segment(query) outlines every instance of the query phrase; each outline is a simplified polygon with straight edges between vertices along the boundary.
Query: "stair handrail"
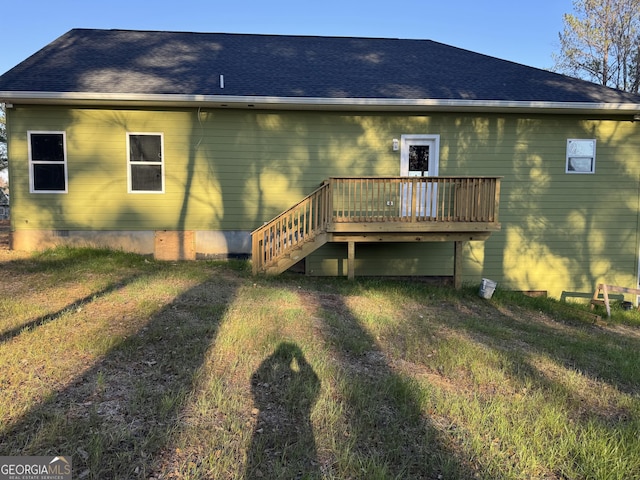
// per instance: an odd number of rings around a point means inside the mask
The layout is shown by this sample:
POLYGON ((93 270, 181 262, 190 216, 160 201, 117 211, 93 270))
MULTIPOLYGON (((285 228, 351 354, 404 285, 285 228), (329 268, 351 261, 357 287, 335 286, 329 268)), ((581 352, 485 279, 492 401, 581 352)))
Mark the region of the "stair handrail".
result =
POLYGON ((251 233, 252 247, 252 257, 253 273, 257 274, 267 265, 276 261, 295 247, 312 239, 320 233, 325 232, 331 219, 332 206, 331 183, 325 180, 318 188, 291 207, 256 229, 251 233))

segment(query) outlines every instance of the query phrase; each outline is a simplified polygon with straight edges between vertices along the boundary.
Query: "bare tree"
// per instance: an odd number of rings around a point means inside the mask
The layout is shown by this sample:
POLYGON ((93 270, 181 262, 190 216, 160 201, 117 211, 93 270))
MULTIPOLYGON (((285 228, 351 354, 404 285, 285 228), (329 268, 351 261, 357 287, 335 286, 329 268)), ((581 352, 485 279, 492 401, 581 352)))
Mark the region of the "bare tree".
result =
POLYGON ((638 93, 640 83, 640 0, 573 0, 574 14, 564 14, 564 30, 559 34, 560 52, 555 57, 555 69, 560 72, 626 91, 638 93))

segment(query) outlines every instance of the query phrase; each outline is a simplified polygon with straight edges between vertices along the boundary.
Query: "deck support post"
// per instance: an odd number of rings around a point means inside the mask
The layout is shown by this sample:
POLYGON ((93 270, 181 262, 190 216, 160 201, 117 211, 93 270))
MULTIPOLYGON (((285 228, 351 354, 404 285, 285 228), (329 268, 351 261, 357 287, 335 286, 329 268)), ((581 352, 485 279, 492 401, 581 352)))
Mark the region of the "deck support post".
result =
POLYGON ((455 241, 454 244, 454 288, 458 291, 462 286, 462 253, 464 242, 462 241, 455 241))
POLYGON ((348 251, 347 266, 341 258, 337 273, 344 276, 346 267, 349 280, 355 277, 355 243, 455 242, 454 278, 455 288, 461 288, 464 242, 486 240, 493 232, 501 229, 497 217, 500 177, 332 177, 303 199, 251 233, 253 273, 279 274, 326 243, 347 243, 348 251))
POLYGON ((348 279, 352 281, 355 277, 355 241, 348 241, 348 258, 347 262, 348 274, 348 279))

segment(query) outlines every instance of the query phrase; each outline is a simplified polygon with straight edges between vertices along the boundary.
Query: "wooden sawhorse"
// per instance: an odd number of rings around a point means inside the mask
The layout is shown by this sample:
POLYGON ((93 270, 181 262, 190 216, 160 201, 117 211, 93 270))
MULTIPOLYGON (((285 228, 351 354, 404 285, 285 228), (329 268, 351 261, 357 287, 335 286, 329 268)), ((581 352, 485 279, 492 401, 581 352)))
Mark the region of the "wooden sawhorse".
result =
POLYGON ((604 284, 598 284, 591 300, 591 309, 592 311, 595 305, 604 305, 606 309, 608 317, 610 318, 611 312, 609 297, 609 293, 616 293, 640 295, 640 289, 630 288, 604 284), (602 294, 603 299, 599 299, 600 294, 602 294))

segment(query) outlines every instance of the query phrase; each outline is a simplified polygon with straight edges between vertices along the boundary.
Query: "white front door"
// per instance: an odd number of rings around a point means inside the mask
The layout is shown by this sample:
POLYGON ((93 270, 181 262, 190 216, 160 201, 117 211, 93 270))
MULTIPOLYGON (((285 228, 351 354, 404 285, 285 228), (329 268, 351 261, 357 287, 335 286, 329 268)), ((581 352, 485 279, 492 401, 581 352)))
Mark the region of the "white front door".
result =
MULTIPOLYGON (((422 177, 438 175, 439 161, 439 135, 417 134, 401 135, 401 153, 400 176, 415 176, 422 177)), ((435 186, 422 184, 421 191, 416 192, 418 198, 423 200, 418 202, 416 216, 435 216, 436 202, 430 200, 436 198, 437 191, 435 186)), ((402 210, 402 215, 406 216, 411 214, 410 210, 412 190, 409 184, 403 193, 402 210)))
POLYGON ((415 134, 411 135, 401 135, 401 153, 400 176, 437 176, 439 163, 439 135, 415 134))

